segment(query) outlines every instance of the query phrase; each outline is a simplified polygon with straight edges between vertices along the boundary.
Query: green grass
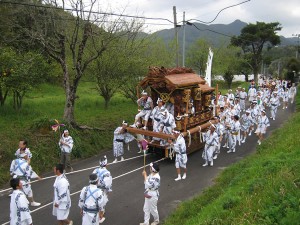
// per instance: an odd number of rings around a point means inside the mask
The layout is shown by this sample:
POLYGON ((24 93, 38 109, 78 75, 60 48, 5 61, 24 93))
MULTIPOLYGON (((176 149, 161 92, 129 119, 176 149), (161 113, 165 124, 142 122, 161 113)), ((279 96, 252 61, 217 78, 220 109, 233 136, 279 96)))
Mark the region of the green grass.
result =
MULTIPOLYGON (((225 95, 228 91, 228 86, 225 81, 221 81, 217 80, 219 81, 212 81, 212 86, 215 87, 216 87, 217 83, 218 85, 218 90, 221 91, 222 95, 225 95)), ((235 90, 239 87, 245 88, 247 92, 249 84, 250 83, 239 81, 235 82, 233 82, 231 88, 233 91, 234 94, 235 92, 235 90)))
POLYGON ((255 224, 259 225, 264 224, 286 224, 295 225, 300 223, 300 153, 300 141, 299 137, 300 125, 300 94, 298 91, 297 100, 297 112, 285 123, 283 127, 273 132, 272 135, 259 146, 256 153, 231 166, 223 171, 216 179, 215 183, 212 187, 208 188, 200 195, 189 201, 182 203, 172 215, 165 221, 164 225, 177 225, 227 224, 255 224))
MULTIPOLYGON (((9 179, 9 169, 10 163, 14 158, 14 153, 18 147, 18 143, 20 139, 24 138, 28 140, 30 149, 33 153, 32 166, 38 172, 43 172, 49 170, 59 160, 59 149, 57 145, 60 134, 51 131, 50 126, 55 124, 54 119, 62 121, 65 98, 63 88, 47 84, 43 84, 39 88, 34 90, 25 96, 23 108, 18 112, 13 109, 11 105, 12 99, 9 99, 3 107, 0 107, 0 122, 1 128, 0 137, 1 141, 0 146, 0 156, 1 160, 0 171, 0 184, 6 183, 9 179)), ((75 141, 75 146, 73 152, 73 159, 80 158, 84 158, 95 155, 104 150, 111 149, 112 145, 113 131, 124 119, 130 122, 134 121, 134 115, 137 111, 137 107, 129 100, 118 94, 112 98, 109 106, 107 110, 104 109, 104 99, 98 95, 93 83, 89 82, 82 82, 79 87, 78 92, 78 97, 76 104, 75 116, 78 124, 93 127, 101 128, 103 131, 95 130, 75 130, 69 127, 71 135, 75 141)))

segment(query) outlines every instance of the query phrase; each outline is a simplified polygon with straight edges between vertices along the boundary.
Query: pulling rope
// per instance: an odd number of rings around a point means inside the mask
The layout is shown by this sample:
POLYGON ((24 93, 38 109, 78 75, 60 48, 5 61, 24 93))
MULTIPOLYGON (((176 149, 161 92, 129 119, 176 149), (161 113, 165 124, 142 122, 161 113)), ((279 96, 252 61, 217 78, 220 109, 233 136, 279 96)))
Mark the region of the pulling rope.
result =
MULTIPOLYGON (((98 168, 100 166, 92 166, 94 167, 90 167, 79 170, 74 171, 66 173, 64 174, 69 175, 85 171, 98 168)), ((30 184, 35 183, 41 181, 48 180, 46 179, 56 178, 56 175, 51 176, 45 177, 40 180, 35 180, 27 183, 30 184)), ((126 159, 123 161, 122 162, 137 158, 142 157, 142 155, 138 155, 140 156, 137 156, 126 159)), ((12 190, 12 188, 8 188, 6 189, 0 190, 0 193, 6 192, 12 190)), ((121 161, 114 163, 109 163, 106 165, 113 165, 119 163, 121 163, 121 161)), ((149 155, 147 154, 145 155, 143 156, 145 157, 147 155, 149 155)))

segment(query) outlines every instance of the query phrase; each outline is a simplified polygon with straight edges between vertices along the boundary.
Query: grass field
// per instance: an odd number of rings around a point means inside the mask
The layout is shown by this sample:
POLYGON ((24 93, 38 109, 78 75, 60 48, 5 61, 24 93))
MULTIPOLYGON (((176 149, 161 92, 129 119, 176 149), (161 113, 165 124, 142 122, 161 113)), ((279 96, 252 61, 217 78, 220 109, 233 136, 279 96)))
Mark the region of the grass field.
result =
MULTIPOLYGON (((10 98, 4 107, 0 107, 0 122, 1 126, 0 139, 1 139, 0 150, 1 163, 0 168, 0 184, 6 183, 9 179, 9 167, 10 163, 14 158, 14 153, 18 147, 18 143, 20 139, 24 138, 28 140, 30 149, 33 153, 32 167, 39 172, 43 172, 49 169, 57 162, 59 154, 58 142, 60 134, 51 131, 50 126, 55 124, 54 119, 56 119, 63 123, 62 119, 65 98, 63 88, 47 84, 44 84, 24 98, 24 107, 18 112, 13 109, 10 103, 10 98)), ((137 111, 137 106, 134 105, 131 100, 125 98, 119 94, 112 98, 111 102, 107 110, 104 109, 104 99, 98 95, 93 83, 87 82, 82 82, 78 90, 78 94, 79 98, 76 103, 75 117, 80 125, 87 125, 91 127, 97 127, 102 129, 102 131, 84 130, 75 130, 69 127, 70 133, 75 141, 75 146, 73 152, 73 158, 83 158, 98 154, 101 151, 111 149, 112 143, 113 130, 122 123, 123 119, 133 122, 134 115, 137 111)))
POLYGON ((189 201, 182 203, 172 215, 165 221, 164 225, 191 225, 214 224, 223 225, 232 224, 236 225, 243 224, 256 225, 267 224, 280 224, 293 225, 300 224, 300 141, 299 137, 300 125, 300 94, 298 90, 297 101, 297 112, 285 123, 283 127, 275 131, 262 145, 258 147, 256 154, 250 156, 224 170, 216 180, 214 185, 206 190, 200 195, 189 201))

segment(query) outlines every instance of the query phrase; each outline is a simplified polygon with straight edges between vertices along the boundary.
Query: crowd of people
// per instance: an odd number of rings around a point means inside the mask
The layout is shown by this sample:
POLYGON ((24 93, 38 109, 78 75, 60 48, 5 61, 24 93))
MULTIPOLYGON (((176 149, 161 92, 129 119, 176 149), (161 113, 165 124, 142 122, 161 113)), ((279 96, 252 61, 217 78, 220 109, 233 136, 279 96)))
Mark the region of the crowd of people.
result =
MULTIPOLYGON (((238 87, 234 94, 231 89, 223 96, 219 91, 212 103, 216 115, 209 128, 203 135, 205 145, 202 155, 204 162, 203 166, 212 166, 223 148, 228 149, 227 153, 236 153, 236 145, 246 143, 246 138, 254 133, 258 136, 257 144, 261 145, 270 123, 269 119, 276 120, 277 109, 281 106, 284 110, 288 108, 289 100, 293 104, 296 93, 296 88, 294 84, 290 85, 289 81, 271 80, 260 83, 258 87, 252 82, 248 89, 238 87)), ((187 178, 187 162, 186 143, 182 134, 175 130, 176 126, 174 116, 166 107, 161 99, 157 100, 155 108, 151 97, 144 91, 141 98, 137 102, 142 109, 135 117, 135 121, 132 127, 147 129, 149 117, 153 122, 153 131, 168 134, 173 134, 175 138, 166 140, 155 138, 149 141, 156 141, 170 149, 170 156, 175 155, 175 164, 177 175, 174 181, 179 181, 187 178), (181 168, 184 173, 181 175, 181 168)), ((21 224, 28 225, 33 223, 30 213, 29 204, 36 207, 42 205, 33 199, 33 194, 30 183, 31 178, 43 179, 35 173, 30 165, 32 156, 25 140, 20 140, 19 148, 16 152, 16 159, 11 162, 10 172, 12 177, 10 184, 13 189, 11 196, 10 211, 11 225, 21 224)), ((82 217, 82 225, 97 225, 105 221, 105 210, 112 187, 112 177, 106 166, 108 162, 106 156, 99 160, 99 168, 95 169, 89 177, 89 184, 82 189, 78 203, 82 217)), ((58 224, 73 224, 72 220, 68 219, 69 213, 71 207, 70 184, 65 174, 66 169, 73 171, 70 161, 70 156, 73 146, 73 139, 65 129, 58 143, 61 150, 61 163, 55 166, 54 171, 56 178, 54 184, 53 215, 57 218, 58 224)), ((145 185, 144 222, 140 225, 149 225, 150 213, 154 218, 152 225, 159 225, 159 216, 157 206, 160 185, 159 164, 151 163, 149 167, 149 176, 145 170, 142 173, 145 185)), ((149 140, 142 135, 134 136, 127 131, 128 123, 124 120, 122 125, 114 131, 113 148, 115 158, 114 163, 120 158, 124 162, 124 144, 136 140, 142 153, 147 150, 149 140)))

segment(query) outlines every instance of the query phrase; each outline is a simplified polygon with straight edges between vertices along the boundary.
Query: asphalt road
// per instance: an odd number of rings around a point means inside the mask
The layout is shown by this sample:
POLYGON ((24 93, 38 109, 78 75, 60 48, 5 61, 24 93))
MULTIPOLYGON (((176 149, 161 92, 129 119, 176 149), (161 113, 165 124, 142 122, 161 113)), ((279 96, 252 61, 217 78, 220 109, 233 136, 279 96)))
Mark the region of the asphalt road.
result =
MULTIPOLYGON (((198 194, 205 188, 213 184, 213 180, 223 169, 247 156, 255 151, 257 144, 257 138, 253 135, 248 137, 245 144, 238 146, 236 153, 226 154, 227 149, 221 148, 221 153, 217 160, 214 160, 214 167, 202 167, 203 161, 201 157, 202 151, 196 152, 188 156, 188 162, 187 166, 188 170, 187 179, 175 182, 173 179, 177 177, 174 163, 168 159, 160 161, 160 172, 161 180, 160 197, 158 203, 158 208, 161 222, 176 208, 176 206, 183 201, 189 199, 198 194)), ((109 197, 109 201, 106 208, 106 221, 102 224, 111 225, 136 225, 143 221, 143 209, 144 199, 143 195, 144 189, 142 173, 142 168, 138 170, 132 171, 143 166, 143 157, 139 157, 133 159, 108 165, 113 177, 113 191, 109 197)), ((55 219, 52 215, 52 211, 53 185, 55 178, 49 179, 37 182, 32 185, 35 200, 43 204, 39 207, 31 207, 33 221, 35 225, 50 225, 57 224, 55 219)), ((75 225, 81 224, 81 217, 79 213, 78 202, 80 190, 88 184, 88 175, 94 170, 92 169, 81 172, 67 175, 71 186, 72 200, 72 205, 69 218, 73 220, 75 225)), ((284 121, 296 110, 294 105, 285 110, 279 109, 277 115, 276 121, 270 120, 271 125, 268 129, 267 136, 275 129, 281 126, 284 121)), ((113 159, 112 151, 102 154, 79 162, 73 165, 74 170, 78 170, 90 167, 98 166, 98 161, 101 156, 106 154, 111 163, 113 159)), ((7 194, 0 193, 0 203, 1 211, 0 224, 8 224, 9 218, 9 209, 10 199, 7 194)), ((138 156, 135 143, 131 143, 131 152, 126 151, 125 159, 138 156)), ((146 163, 159 160, 158 156, 153 154, 146 157, 146 163)), ((50 173, 44 175, 44 177, 54 175, 50 173)), ((270 116, 269 111, 266 115, 270 116)), ((53 162, 54 166, 57 163, 53 162)))

